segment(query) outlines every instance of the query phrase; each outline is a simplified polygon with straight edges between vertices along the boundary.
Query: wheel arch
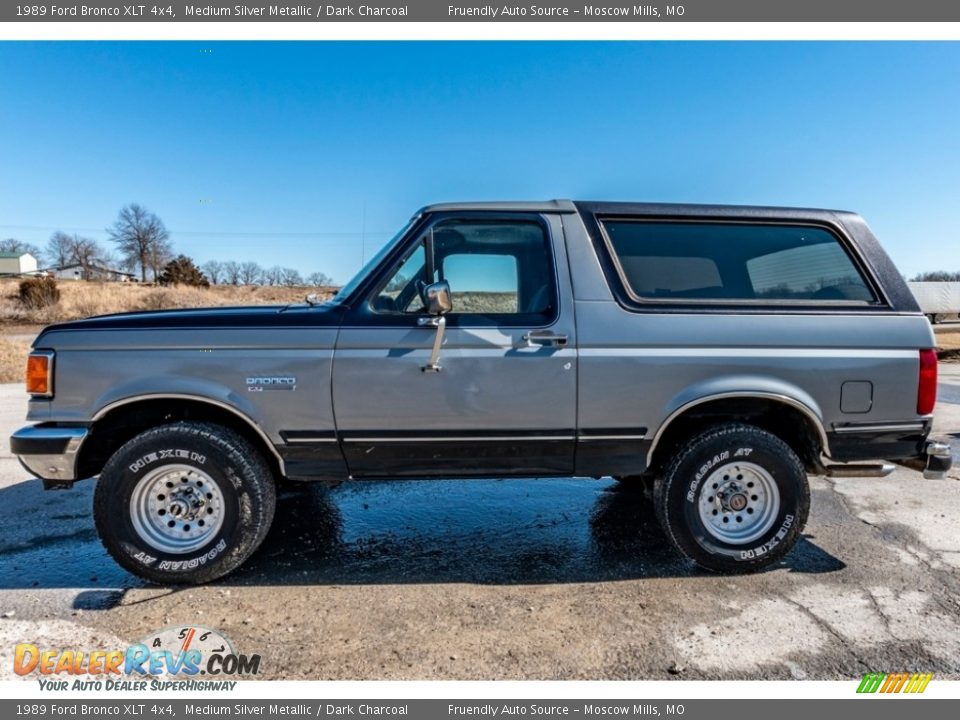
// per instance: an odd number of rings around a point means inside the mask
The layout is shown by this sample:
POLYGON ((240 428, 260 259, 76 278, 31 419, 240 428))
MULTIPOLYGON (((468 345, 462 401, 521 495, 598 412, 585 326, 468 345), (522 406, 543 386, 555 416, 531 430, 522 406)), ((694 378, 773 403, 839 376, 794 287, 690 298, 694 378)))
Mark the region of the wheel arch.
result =
POLYGON ((719 422, 743 421, 757 426, 772 433, 788 444, 797 454, 809 472, 822 472, 821 455, 829 455, 829 441, 820 414, 809 404, 789 395, 778 392, 756 391, 724 391, 701 396, 688 400, 674 409, 658 427, 647 453, 647 467, 656 468, 683 439, 692 433, 719 422))
POLYGON ((114 400, 97 411, 92 418, 89 435, 81 446, 78 461, 78 477, 88 477, 98 474, 110 456, 124 444, 144 430, 163 424, 184 420, 208 421, 226 427, 238 433, 259 450, 273 472, 282 477, 285 473, 284 462, 276 448, 262 428, 247 414, 228 403, 207 397, 181 393, 147 393, 114 400))

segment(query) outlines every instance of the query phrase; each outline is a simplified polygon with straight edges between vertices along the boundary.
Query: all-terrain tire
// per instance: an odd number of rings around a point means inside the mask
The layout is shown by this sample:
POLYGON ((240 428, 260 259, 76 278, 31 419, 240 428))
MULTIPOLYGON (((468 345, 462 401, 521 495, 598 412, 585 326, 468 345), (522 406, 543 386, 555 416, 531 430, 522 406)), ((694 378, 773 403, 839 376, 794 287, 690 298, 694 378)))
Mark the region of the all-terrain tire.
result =
POLYGON ((108 461, 97 482, 94 495, 94 520, 104 547, 119 564, 136 575, 160 584, 196 584, 208 582, 230 573, 246 561, 264 540, 273 519, 276 499, 274 479, 266 462, 251 444, 232 430, 215 424, 198 422, 177 422, 145 431, 124 444, 108 461))
POLYGON ((751 425, 732 423, 713 427, 694 437, 681 447, 654 485, 654 508, 663 530, 676 549, 705 569, 720 572, 751 572, 768 566, 784 557, 796 543, 808 518, 810 497, 806 472, 800 459, 787 444, 773 434, 751 425))

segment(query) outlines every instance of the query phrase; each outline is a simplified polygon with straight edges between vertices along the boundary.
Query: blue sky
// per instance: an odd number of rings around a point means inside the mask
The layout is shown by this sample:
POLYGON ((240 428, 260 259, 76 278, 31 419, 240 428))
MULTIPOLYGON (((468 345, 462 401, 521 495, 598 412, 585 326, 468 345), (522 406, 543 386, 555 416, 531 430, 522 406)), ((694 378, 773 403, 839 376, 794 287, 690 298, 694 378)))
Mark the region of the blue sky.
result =
POLYGON ((56 228, 106 241, 106 229, 124 203, 140 202, 164 219, 176 249, 197 259, 248 260, 324 272, 343 283, 421 205, 441 200, 570 198, 801 205, 861 211, 904 273, 960 267, 960 43, 702 43, 698 42, 572 43, 387 43, 5 42, 0 46, 0 235, 42 244, 56 228))

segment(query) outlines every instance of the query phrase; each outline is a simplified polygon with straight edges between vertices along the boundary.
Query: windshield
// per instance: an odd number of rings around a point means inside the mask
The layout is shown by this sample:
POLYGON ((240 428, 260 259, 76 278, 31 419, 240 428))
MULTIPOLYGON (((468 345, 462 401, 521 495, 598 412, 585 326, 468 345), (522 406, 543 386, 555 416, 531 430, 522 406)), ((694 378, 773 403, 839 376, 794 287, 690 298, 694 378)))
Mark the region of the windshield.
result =
POLYGON ((379 265, 386 255, 390 252, 400 239, 404 236, 419 217, 415 216, 408 221, 406 225, 373 256, 350 281, 346 283, 334 297, 329 301, 332 303, 341 303, 354 292, 361 283, 374 268, 379 265))

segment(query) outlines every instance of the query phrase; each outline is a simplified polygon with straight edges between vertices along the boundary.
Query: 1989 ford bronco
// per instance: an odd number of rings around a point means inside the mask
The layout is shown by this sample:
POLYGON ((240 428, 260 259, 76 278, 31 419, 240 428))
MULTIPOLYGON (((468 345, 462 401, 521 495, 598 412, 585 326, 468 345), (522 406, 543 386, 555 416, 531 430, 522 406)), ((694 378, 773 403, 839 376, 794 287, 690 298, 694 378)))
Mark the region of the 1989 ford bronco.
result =
POLYGON ((938 477, 951 467, 949 447, 929 440, 937 384, 933 333, 897 270, 860 217, 846 212, 768 208, 551 201, 539 203, 442 204, 425 208, 330 301, 286 306, 147 312, 99 317, 47 327, 36 340, 28 361, 29 421, 11 437, 12 452, 50 488, 98 475, 93 513, 103 544, 120 565, 162 584, 208 582, 240 566, 262 542, 274 516, 276 479, 331 481, 414 476, 607 476, 651 484, 655 511, 670 541, 694 562, 715 571, 753 570, 779 560, 795 545, 810 508, 807 474, 884 475, 894 460, 938 477))

